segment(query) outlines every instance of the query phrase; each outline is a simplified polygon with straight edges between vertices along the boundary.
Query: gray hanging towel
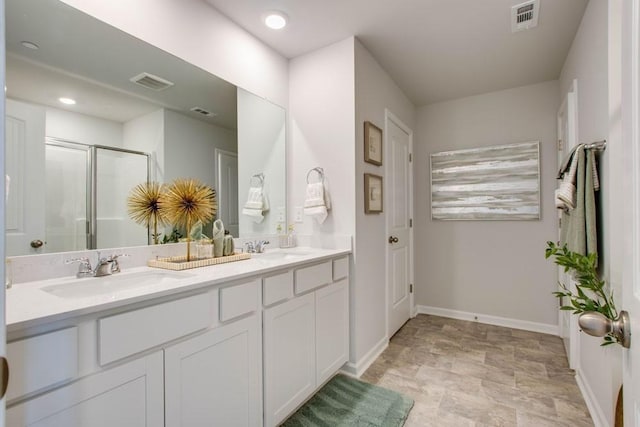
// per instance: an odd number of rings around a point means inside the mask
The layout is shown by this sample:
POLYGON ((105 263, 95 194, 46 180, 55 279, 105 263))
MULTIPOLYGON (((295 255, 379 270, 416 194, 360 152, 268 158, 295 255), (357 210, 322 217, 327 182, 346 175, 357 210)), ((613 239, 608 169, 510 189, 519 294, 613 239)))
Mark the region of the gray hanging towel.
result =
POLYGON ((595 153, 591 150, 585 150, 579 146, 574 155, 578 155, 578 161, 576 179, 576 192, 575 209, 563 212, 561 226, 561 244, 566 244, 569 250, 585 255, 591 253, 597 254, 596 200, 595 193, 599 187, 599 183, 597 182, 595 153))

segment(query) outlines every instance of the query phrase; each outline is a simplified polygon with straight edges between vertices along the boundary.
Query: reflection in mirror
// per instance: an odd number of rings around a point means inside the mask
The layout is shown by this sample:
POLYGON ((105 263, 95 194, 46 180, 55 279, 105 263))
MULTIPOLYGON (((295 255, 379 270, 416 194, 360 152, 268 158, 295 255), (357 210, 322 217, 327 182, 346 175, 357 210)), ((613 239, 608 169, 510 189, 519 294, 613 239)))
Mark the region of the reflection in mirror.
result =
POLYGON ((284 110, 229 83, 56 0, 6 0, 7 100, 5 165, 11 182, 6 214, 7 255, 13 255, 135 245, 148 241, 148 232, 139 226, 130 225, 124 202, 130 189, 146 177, 145 162, 117 151, 100 150, 101 163, 111 168, 108 176, 98 167, 93 188, 88 163, 82 164, 83 152, 97 146, 147 153, 150 159, 148 173, 151 180, 170 182, 177 178, 196 178, 214 188, 218 194, 219 214, 234 236, 274 233, 276 221, 285 221, 286 215, 284 110), (249 177, 254 171, 264 172, 270 207, 259 224, 240 214, 247 200, 249 177), (75 98, 76 105, 60 104, 59 97, 75 98), (43 247, 35 249, 29 244, 36 239, 46 241, 43 247), (94 202, 83 204, 83 200, 91 200, 92 189, 96 189, 94 202), (134 231, 143 238, 128 239, 134 231), (134 170, 139 176, 125 181, 134 170))
POLYGON ((239 194, 245 198, 239 202, 244 203, 240 218, 240 235, 245 236, 253 236, 264 234, 264 229, 274 234, 279 222, 286 229, 285 220, 286 193, 278 190, 286 187, 286 175, 282 160, 285 156, 285 113, 283 109, 242 89, 238 89, 238 156, 243 159, 238 168, 239 194), (255 203, 255 194, 262 190, 262 199, 255 203))

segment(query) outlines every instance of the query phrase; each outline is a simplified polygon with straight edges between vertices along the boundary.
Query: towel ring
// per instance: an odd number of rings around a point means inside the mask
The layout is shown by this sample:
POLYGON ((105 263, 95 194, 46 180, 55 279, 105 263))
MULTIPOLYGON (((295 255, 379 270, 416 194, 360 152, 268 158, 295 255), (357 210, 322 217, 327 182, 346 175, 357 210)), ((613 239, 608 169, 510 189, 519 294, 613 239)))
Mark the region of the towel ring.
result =
POLYGON ((254 179, 256 179, 259 181, 257 182, 260 187, 263 187, 264 185, 264 177, 265 179, 264 173, 257 173, 259 174, 254 174, 250 179, 250 186, 255 182, 254 179))
POLYGON ((317 182, 323 182, 324 180, 324 171, 322 167, 315 167, 310 170, 309 170, 307 174, 306 179, 307 184, 311 183, 309 181, 310 175, 314 172, 316 172, 317 173, 319 177, 319 181, 317 182))

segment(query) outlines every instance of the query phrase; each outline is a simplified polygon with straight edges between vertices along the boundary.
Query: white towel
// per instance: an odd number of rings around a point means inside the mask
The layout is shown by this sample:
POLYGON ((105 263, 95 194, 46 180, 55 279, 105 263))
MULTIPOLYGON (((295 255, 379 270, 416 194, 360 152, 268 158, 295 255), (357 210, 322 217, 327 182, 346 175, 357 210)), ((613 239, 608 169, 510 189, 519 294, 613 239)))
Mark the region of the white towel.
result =
POLYGON ((261 223, 264 218, 264 212, 269 211, 269 205, 267 197, 263 190, 263 187, 250 187, 247 200, 243 208, 242 213, 250 217, 256 223, 261 223))
POLYGON ((566 211, 573 210, 575 206, 576 186, 575 187, 576 179, 576 173, 578 161, 578 152, 584 148, 580 145, 576 150, 572 157, 569 169, 563 176, 563 179, 559 186, 555 191, 555 202, 556 208, 561 209, 566 211))
POLYGON ((315 218, 318 224, 322 224, 326 219, 328 215, 328 212, 331 208, 331 202, 328 187, 325 179, 321 182, 308 184, 306 190, 306 196, 304 204, 304 214, 313 218, 315 218))

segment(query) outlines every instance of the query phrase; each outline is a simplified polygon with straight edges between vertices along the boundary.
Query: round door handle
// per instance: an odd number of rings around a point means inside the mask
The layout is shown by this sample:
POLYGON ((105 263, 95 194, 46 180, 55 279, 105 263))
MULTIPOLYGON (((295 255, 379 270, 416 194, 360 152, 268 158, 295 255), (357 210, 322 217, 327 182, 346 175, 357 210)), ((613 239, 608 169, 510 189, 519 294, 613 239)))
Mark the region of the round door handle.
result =
POLYGON ((37 239, 32 241, 31 240, 30 245, 31 247, 36 249, 42 247, 44 244, 45 243, 41 240, 37 239))
POLYGON ((388 240, 388 241, 390 244, 397 243, 399 241, 397 237, 391 236, 390 236, 388 240))

